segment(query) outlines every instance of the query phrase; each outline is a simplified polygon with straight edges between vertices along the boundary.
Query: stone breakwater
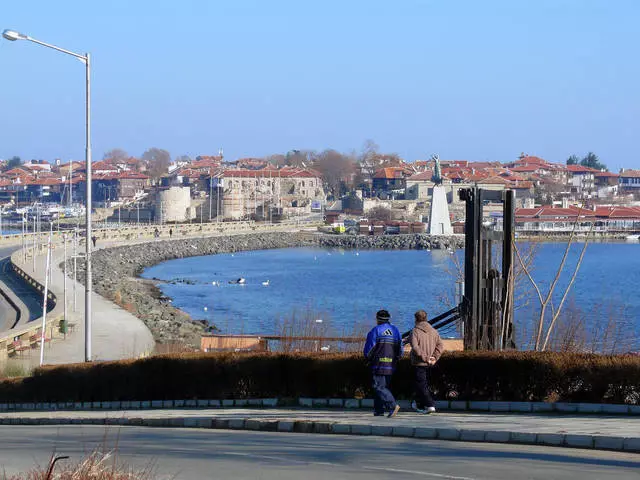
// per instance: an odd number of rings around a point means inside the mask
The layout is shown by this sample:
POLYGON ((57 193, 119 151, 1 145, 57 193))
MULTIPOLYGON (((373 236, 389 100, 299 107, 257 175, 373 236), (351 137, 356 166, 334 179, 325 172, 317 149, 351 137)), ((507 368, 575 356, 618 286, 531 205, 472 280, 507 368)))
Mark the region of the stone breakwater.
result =
POLYGON ((408 234, 406 235, 356 236, 348 235, 317 235, 317 245, 322 247, 331 248, 376 249, 458 249, 464 247, 464 236, 432 236, 424 234, 408 234))
MULTIPOLYGON (((204 322, 192 321, 188 314, 172 306, 152 281, 144 280, 138 277, 146 268, 168 260, 241 251, 313 246, 331 248, 388 249, 461 248, 465 240, 459 237, 431 237, 421 234, 385 236, 347 236, 275 232, 271 233, 257 233, 201 238, 160 241, 98 250, 93 255, 93 275, 95 292, 119 305, 142 320, 159 343, 180 343, 195 347, 200 346, 200 337, 209 327, 204 322)), ((84 263, 78 261, 78 279, 84 283, 84 263)), ((71 272, 72 266, 68 265, 71 272)))

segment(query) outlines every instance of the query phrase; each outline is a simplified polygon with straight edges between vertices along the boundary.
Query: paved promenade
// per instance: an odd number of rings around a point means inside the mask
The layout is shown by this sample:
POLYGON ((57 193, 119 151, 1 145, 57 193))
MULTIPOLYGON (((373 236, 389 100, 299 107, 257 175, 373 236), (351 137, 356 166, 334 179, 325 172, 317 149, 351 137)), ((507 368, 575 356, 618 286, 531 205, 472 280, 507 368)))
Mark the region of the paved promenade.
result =
MULTIPOLYGON (((93 360, 114 360, 135 357, 152 352, 155 344, 151 333, 141 320, 115 304, 93 292, 92 299, 93 314, 92 333, 93 360)), ((57 339, 45 347, 45 364, 58 364, 80 362, 84 361, 84 286, 76 281, 76 310, 73 309, 73 278, 67 278, 68 306, 69 323, 73 325, 73 332, 67 335, 66 339, 57 339)), ((52 253, 51 267, 51 284, 61 305, 63 301, 64 277, 63 272, 59 265, 63 262, 64 254, 62 247, 58 246, 52 253)), ((44 284, 44 272, 45 254, 36 257, 37 267, 35 273, 30 262, 18 265, 37 280, 44 284)), ((39 360, 38 355, 31 355, 32 364, 39 360)))
POLYGON ((396 418, 376 417, 367 411, 284 409, 221 408, 207 409, 159 409, 138 410, 58 411, 28 411, 0 413, 0 424, 107 424, 163 427, 185 427, 311 433, 387 436, 464 441, 546 445, 551 446, 605 449, 634 452, 640 452, 640 419, 623 416, 583 415, 556 415, 473 413, 455 413, 451 412, 422 415, 409 411, 401 412, 396 418))
MULTIPOLYGON (((155 345, 155 341, 150 331, 141 320, 117 305, 94 292, 92 296, 93 319, 92 324, 92 359, 99 361, 116 360, 143 356, 153 352, 155 345)), ((73 331, 64 340, 56 339, 45 347, 45 364, 64 364, 84 361, 84 285, 75 281, 76 295, 76 308, 74 312, 73 291, 74 283, 72 278, 67 278, 68 306, 69 323, 74 325, 73 331)), ((55 311, 59 314, 63 301, 64 274, 59 265, 63 262, 64 254, 62 244, 54 244, 50 289, 57 295, 59 304, 55 311)), ((32 260, 23 263, 20 258, 13 257, 18 266, 38 281, 44 285, 44 268, 46 253, 43 248, 42 253, 36 257, 36 269, 34 273, 32 260)), ((175 240, 190 238, 212 237, 246 233, 252 232, 247 230, 235 230, 232 224, 227 230, 211 231, 204 234, 193 231, 186 235, 174 236, 175 240)), ((127 240, 111 241, 98 240, 96 250, 119 246, 149 243, 157 240, 146 238, 132 238, 127 240)), ((299 231, 304 226, 284 224, 267 229, 269 231, 299 231)), ((22 357, 19 361, 36 366, 40 360, 37 352, 30 352, 29 356, 22 357)), ((170 240, 168 232, 163 232, 163 236, 158 240, 170 240)), ((82 254, 85 248, 81 246, 78 253, 82 254)), ((71 247, 66 254, 71 257, 71 247)))

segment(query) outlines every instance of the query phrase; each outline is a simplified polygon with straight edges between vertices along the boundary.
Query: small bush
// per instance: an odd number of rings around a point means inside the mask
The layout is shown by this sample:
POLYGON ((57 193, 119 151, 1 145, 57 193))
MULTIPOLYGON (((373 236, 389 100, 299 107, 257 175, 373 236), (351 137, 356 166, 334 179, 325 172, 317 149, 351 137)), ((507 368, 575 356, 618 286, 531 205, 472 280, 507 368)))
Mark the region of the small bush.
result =
MULTIPOLYGON (((359 354, 229 353, 180 353, 126 361, 44 367, 37 369, 31 377, 0 382, 0 401, 55 402, 149 400, 279 397, 317 397, 350 398, 372 395, 370 374, 359 354)), ((445 354, 432 370, 431 387, 439 399, 518 401, 560 401, 640 404, 640 358, 635 356, 605 356, 585 354, 525 352, 451 352, 445 354)), ((412 398, 412 367, 406 358, 400 362, 393 380, 393 390, 398 398, 412 398)))

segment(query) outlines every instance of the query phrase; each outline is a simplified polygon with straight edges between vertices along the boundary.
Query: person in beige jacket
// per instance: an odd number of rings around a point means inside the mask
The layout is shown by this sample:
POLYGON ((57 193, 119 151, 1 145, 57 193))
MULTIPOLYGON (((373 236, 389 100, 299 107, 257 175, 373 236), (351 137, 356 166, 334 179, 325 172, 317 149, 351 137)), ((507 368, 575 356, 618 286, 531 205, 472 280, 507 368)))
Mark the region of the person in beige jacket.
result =
POLYGON ((414 367, 414 381, 416 400, 416 411, 420 413, 425 413, 429 414, 435 412, 435 404, 429 389, 429 368, 436 364, 444 350, 444 346, 439 334, 427 321, 427 315, 424 310, 420 310, 415 313, 415 326, 412 330, 409 336, 409 342, 411 346, 411 352, 410 356, 411 362, 414 367))

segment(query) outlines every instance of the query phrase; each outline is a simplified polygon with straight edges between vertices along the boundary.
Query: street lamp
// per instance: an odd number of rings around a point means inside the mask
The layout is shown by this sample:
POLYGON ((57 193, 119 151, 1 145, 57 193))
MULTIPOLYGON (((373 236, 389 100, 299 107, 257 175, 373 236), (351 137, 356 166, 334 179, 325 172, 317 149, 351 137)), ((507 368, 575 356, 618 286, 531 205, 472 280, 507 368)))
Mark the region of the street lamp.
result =
POLYGON ((92 176, 91 143, 90 112, 91 103, 90 100, 90 68, 91 58, 89 52, 83 55, 40 41, 21 33, 8 29, 3 32, 2 36, 8 41, 27 40, 42 46, 47 47, 72 56, 78 59, 84 63, 86 68, 86 114, 85 118, 86 136, 85 154, 86 166, 86 218, 85 239, 86 247, 85 270, 85 311, 84 315, 85 331, 85 361, 91 361, 92 357, 91 348, 91 314, 92 310, 91 305, 92 280, 91 245, 92 230, 91 215, 92 197, 91 188, 92 176))

